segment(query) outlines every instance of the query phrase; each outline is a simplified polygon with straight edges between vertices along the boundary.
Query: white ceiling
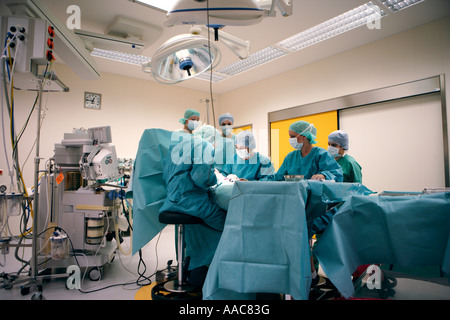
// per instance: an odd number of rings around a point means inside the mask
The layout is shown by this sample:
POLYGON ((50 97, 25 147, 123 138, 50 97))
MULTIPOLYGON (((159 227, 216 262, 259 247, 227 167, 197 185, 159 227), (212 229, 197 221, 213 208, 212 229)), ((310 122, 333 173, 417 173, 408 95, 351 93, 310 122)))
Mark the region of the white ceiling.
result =
MULTIPOLYGON (((443 17, 450 13, 450 0, 427 0, 408 8, 381 18, 381 28, 372 30, 363 26, 341 35, 260 66, 223 81, 213 83, 214 93, 220 94, 287 71, 394 34, 443 17)), ((140 54, 150 57, 168 39, 176 35, 189 32, 189 26, 162 27, 165 19, 165 12, 127 0, 42 0, 42 3, 64 23, 70 15, 66 12, 69 5, 77 4, 81 10, 81 29, 98 33, 105 33, 112 22, 117 16, 123 16, 164 28, 159 38, 147 44, 140 54)), ((249 40, 251 44, 251 52, 255 52, 332 18, 367 2, 369 0, 293 0, 293 15, 283 18, 278 12, 276 18, 266 18, 260 23, 250 26, 238 27, 228 26, 222 30, 244 40, 249 40)), ((150 74, 143 73, 139 66, 116 62, 96 57, 95 60, 100 71, 119 74, 124 76, 155 81, 150 74)), ((209 91, 209 81, 191 79, 175 85, 198 90, 209 91)), ((221 63, 217 66, 217 70, 239 59, 228 49, 219 43, 222 55, 221 63)))

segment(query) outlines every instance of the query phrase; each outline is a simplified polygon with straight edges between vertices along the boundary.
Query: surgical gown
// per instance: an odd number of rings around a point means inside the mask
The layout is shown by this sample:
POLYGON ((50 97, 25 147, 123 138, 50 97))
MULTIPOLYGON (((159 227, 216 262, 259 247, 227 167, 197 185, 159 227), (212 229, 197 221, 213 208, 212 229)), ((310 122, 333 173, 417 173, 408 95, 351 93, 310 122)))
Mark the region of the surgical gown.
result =
POLYGON ((273 175, 267 176, 261 180, 278 181, 284 181, 284 175, 303 175, 305 179, 309 179, 316 174, 323 174, 327 180, 334 180, 337 182, 343 182, 343 173, 342 169, 332 156, 325 149, 318 147, 313 147, 309 154, 303 157, 300 150, 294 150, 287 155, 278 171, 273 175))
POLYGON ((349 155, 344 155, 344 156, 338 159, 337 160, 338 164, 340 165, 343 170, 343 182, 353 182, 362 183, 362 171, 361 173, 362 168, 361 167, 355 159, 349 155))
POLYGON ((184 140, 171 148, 164 160, 163 176, 167 187, 167 196, 159 212, 168 211, 183 213, 201 218, 205 224, 185 225, 186 256, 190 256, 189 270, 209 264, 213 257, 224 226, 226 214, 213 200, 209 188, 217 183, 217 179, 214 173, 214 151, 212 145, 205 140, 197 137, 184 140))
POLYGON ((240 158, 237 154, 234 155, 233 160, 224 165, 221 172, 226 176, 230 174, 234 174, 239 177, 250 181, 259 180, 265 176, 270 175, 275 173, 273 166, 269 159, 265 156, 257 152, 250 159, 244 160, 240 158))

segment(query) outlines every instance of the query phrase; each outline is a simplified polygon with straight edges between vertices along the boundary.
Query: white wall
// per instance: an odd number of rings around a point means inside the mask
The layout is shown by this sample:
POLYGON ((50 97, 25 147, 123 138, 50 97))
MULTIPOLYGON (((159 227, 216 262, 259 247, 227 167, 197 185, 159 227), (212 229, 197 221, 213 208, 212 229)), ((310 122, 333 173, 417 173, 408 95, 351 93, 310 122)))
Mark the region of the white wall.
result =
MULTIPOLYGON (((325 100, 351 94, 398 84, 446 73, 447 108, 450 109, 450 32, 450 17, 442 19, 374 42, 276 76, 233 91, 220 96, 221 110, 234 114, 236 125, 252 123, 257 135, 257 142, 259 151, 268 154, 268 113, 273 111, 325 100)), ((450 124, 450 112, 448 112, 448 118, 450 124)))

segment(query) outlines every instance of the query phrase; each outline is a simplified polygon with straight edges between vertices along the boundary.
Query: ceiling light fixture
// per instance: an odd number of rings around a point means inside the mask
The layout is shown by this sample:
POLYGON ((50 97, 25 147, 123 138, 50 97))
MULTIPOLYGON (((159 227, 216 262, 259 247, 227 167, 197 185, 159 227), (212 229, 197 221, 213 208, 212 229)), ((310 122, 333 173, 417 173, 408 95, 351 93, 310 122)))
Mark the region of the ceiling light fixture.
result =
POLYGON ((122 62, 141 66, 142 64, 151 60, 151 58, 149 57, 140 55, 132 54, 110 50, 107 50, 96 48, 95 47, 91 53, 92 56, 99 57, 111 60, 122 62))
POLYGON ((278 46, 290 51, 297 51, 317 43, 331 38, 376 20, 386 15, 379 7, 371 2, 369 2, 345 13, 309 29, 277 43, 278 46))
POLYGON ((380 8, 371 2, 369 2, 318 25, 277 43, 277 44, 261 50, 251 55, 245 60, 235 62, 216 71, 217 74, 223 74, 229 76, 233 76, 268 62, 279 58, 291 52, 300 50, 317 43, 331 38, 380 18, 386 15, 380 8))
POLYGON ((268 47, 257 52, 250 55, 247 59, 238 61, 216 71, 219 73, 229 76, 233 76, 240 73, 268 62, 283 56, 287 54, 286 52, 275 47, 268 47))
POLYGON ((178 0, 168 12, 166 16, 166 20, 164 24, 167 26, 182 25, 207 25, 213 28, 220 28, 228 25, 243 26, 253 25, 260 22, 266 15, 266 11, 261 8, 255 0, 241 0, 237 1, 223 0, 198 1, 186 0, 178 0))
POLYGON ((395 12, 401 10, 410 6, 424 1, 425 0, 381 0, 382 4, 389 8, 391 11, 395 12))
POLYGON ((173 37, 163 44, 161 48, 157 50, 150 61, 142 65, 143 71, 149 73, 151 72, 156 80, 162 83, 168 84, 172 84, 195 77, 212 68, 218 64, 220 60, 220 52, 216 46, 203 37, 196 35, 188 34, 184 34, 173 37))

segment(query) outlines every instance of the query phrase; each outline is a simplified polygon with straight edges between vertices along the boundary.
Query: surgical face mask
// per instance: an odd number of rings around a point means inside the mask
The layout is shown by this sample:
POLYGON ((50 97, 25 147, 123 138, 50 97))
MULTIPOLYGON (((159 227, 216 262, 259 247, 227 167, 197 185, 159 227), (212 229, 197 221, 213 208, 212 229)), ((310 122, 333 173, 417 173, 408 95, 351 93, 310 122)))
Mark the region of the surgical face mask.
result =
POLYGON ((341 156, 339 153, 339 148, 331 146, 329 146, 328 149, 328 151, 332 157, 337 158, 341 156))
POLYGON ((289 141, 290 144, 294 149, 301 150, 302 146, 303 148, 303 143, 299 143, 297 140, 297 137, 293 138, 290 138, 289 141))
POLYGON ((236 149, 236 152, 238 156, 242 159, 248 159, 250 157, 251 153, 246 150, 248 149, 236 149))
POLYGON ((233 126, 231 125, 222 125, 224 126, 220 126, 224 135, 227 136, 232 132, 233 126))
POLYGON ((189 130, 191 131, 195 130, 198 126, 199 125, 199 121, 191 120, 189 120, 187 125, 189 130))

